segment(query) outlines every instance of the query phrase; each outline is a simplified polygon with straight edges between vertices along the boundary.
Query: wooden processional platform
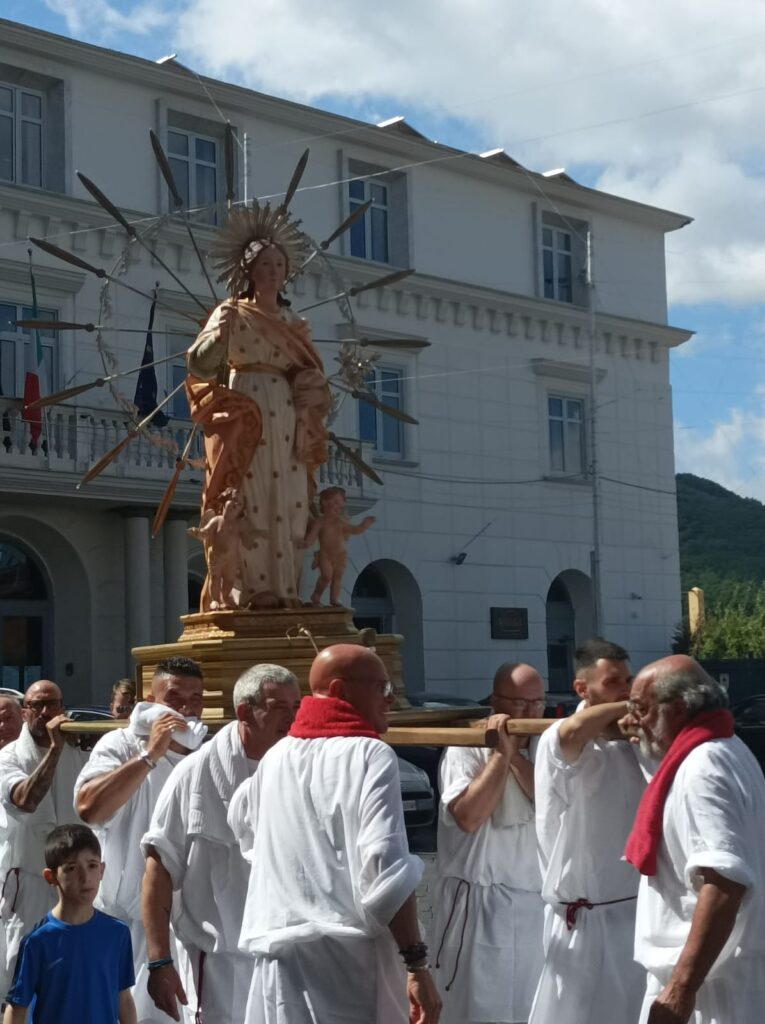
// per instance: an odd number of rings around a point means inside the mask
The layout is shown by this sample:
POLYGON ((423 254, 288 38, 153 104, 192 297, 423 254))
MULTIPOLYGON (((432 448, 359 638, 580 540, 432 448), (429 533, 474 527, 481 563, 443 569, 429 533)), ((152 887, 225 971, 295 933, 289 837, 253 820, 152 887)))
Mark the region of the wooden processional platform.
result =
MULTIPOLYGON (((155 667, 159 661, 175 656, 188 656, 200 664, 205 680, 204 719, 213 730, 233 718, 232 696, 234 684, 244 670, 258 663, 275 663, 290 669, 297 676, 303 693, 308 693, 308 674, 317 650, 339 643, 357 644, 374 649, 383 661, 395 690, 396 702, 389 716, 391 727, 384 738, 395 745, 494 745, 496 739, 486 735, 485 723, 481 722, 488 709, 481 707, 431 709, 411 708, 405 694, 400 649, 404 637, 394 634, 378 634, 371 627, 359 630, 352 623, 353 610, 345 607, 306 606, 301 608, 254 611, 225 610, 181 616, 182 634, 174 643, 132 648, 136 665, 137 693, 142 696, 148 692, 155 667)), ((519 721, 512 723, 512 731, 526 734, 542 732, 551 722, 544 720, 519 721)))

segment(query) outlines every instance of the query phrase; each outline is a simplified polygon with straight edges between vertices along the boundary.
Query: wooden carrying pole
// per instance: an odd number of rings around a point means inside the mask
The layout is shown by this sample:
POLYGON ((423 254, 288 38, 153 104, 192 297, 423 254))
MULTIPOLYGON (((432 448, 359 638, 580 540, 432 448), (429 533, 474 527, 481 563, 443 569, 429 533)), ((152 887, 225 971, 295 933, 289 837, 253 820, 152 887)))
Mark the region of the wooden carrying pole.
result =
MULTIPOLYGON (((454 746, 495 747, 498 739, 496 730, 487 730, 486 719, 454 726, 403 725, 390 727, 381 738, 392 746, 454 746)), ((62 723, 61 730, 67 734, 101 734, 128 725, 126 720, 76 721, 62 723)), ((552 725, 554 720, 546 719, 517 719, 506 722, 506 729, 509 734, 522 735, 539 735, 552 725)), ((223 727, 231 719, 221 718, 203 718, 211 732, 223 727)))

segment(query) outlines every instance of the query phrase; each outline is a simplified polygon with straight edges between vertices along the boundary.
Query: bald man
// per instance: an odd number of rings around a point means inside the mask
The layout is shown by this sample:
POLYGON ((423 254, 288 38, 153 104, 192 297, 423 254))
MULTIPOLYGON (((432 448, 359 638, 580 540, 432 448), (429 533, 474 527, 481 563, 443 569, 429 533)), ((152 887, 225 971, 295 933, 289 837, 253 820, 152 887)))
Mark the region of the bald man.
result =
POLYGON ((0 802, 7 818, 7 825, 0 848, 0 908, 5 934, 5 961, 0 966, 0 986, 4 995, 12 978, 20 940, 56 903, 55 890, 43 880, 45 838, 55 826, 78 822, 73 805, 73 791, 76 778, 86 755, 66 741, 60 727, 67 718, 64 713, 61 690, 53 681, 41 680, 29 686, 24 696, 24 723, 16 739, 6 745, 0 753, 0 802))
POLYGON ((437 1024, 440 1002, 427 966, 427 948, 420 940, 414 893, 424 866, 408 852, 396 755, 379 738, 385 731, 394 693, 383 662, 367 648, 344 644, 326 648, 314 659, 309 680, 312 696, 304 698, 289 735, 266 753, 255 776, 238 789, 229 808, 229 824, 251 866, 240 945, 255 958, 245 1018, 246 1024, 342 1024, 352 1020, 373 1024, 437 1024))
POLYGON ((131 929, 136 979, 134 995, 139 1024, 165 1024, 174 1019, 157 1008, 148 994, 147 950, 141 919, 140 896, 144 867, 141 840, 148 827, 161 790, 174 768, 189 751, 181 740, 186 727, 183 719, 197 719, 203 711, 203 677, 197 662, 185 657, 175 657, 159 662, 153 675, 150 695, 133 709, 128 727, 107 733, 95 744, 89 761, 80 774, 75 787, 76 808, 82 819, 94 829, 99 840, 106 866, 96 905, 102 911, 125 921, 131 929), (156 704, 168 709, 147 724, 147 705, 156 704))
POLYGON ((735 734, 724 688, 693 659, 680 655, 662 659, 641 669, 633 684, 627 721, 636 728, 643 750, 661 762, 643 798, 626 850, 626 858, 641 872, 635 941, 635 958, 647 970, 647 987, 640 1020, 644 1024, 761 1024, 765 1008, 765 779, 752 753, 735 734))
POLYGON ((544 712, 544 685, 539 673, 530 665, 505 663, 495 673, 490 703, 494 713, 486 725, 499 731, 499 744, 495 749, 446 747, 439 766, 441 791, 438 826, 438 880, 434 894, 433 945, 438 949, 436 978, 444 1005, 442 1020, 451 1024, 473 1024, 479 1022, 526 1022, 542 966, 543 903, 535 833, 533 759, 537 739, 507 735, 503 725, 510 718, 541 718, 544 712))
POLYGON ((23 717, 20 703, 16 698, 8 696, 0 696, 0 749, 4 748, 11 742, 18 738, 23 724, 23 717))

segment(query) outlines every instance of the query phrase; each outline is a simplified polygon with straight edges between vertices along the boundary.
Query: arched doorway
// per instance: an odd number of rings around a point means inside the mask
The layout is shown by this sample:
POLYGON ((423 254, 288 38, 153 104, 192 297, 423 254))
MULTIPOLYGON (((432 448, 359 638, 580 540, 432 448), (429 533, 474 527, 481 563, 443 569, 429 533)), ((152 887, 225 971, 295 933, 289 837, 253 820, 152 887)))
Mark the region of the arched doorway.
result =
POLYGON ((352 592, 352 606, 354 610, 354 623, 358 629, 370 627, 383 634, 393 633, 394 606, 386 580, 374 564, 370 564, 362 572, 357 579, 352 592))
POLYGON ((50 592, 44 573, 32 555, 19 544, 0 537, 0 685, 24 692, 28 684, 50 673, 50 592))
POLYGON ((548 671, 548 690, 558 692, 570 690, 574 675, 574 652, 577 645, 590 637, 592 633, 592 588, 590 578, 578 570, 564 570, 553 580, 547 593, 546 606, 548 671))
POLYGON ((423 646, 422 601, 419 586, 411 572, 401 563, 388 559, 381 559, 369 564, 359 575, 353 588, 351 603, 354 610, 354 622, 357 628, 372 627, 380 633, 398 633, 404 637, 401 649, 403 676, 406 689, 412 692, 425 690, 423 646))

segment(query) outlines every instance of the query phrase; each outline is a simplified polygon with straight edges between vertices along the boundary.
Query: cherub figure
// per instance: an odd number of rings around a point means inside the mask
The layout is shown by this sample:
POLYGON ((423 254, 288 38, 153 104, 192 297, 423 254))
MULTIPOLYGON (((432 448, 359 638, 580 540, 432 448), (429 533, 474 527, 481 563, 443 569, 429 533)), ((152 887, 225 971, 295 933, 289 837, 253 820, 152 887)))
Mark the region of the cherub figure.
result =
POLYGON ((368 516, 358 525, 352 524, 345 515, 346 493, 342 487, 333 486, 324 489, 319 496, 320 515, 308 528, 303 547, 311 547, 318 538, 319 546, 312 563, 312 568, 318 568, 320 573, 310 600, 312 604, 319 605, 325 589, 330 586, 330 605, 341 606, 340 596, 343 574, 347 564, 346 543, 347 536, 364 533, 375 521, 375 517, 368 516))
POLYGON ((190 535, 203 542, 210 581, 211 611, 231 607, 234 603, 230 594, 241 576, 241 556, 242 536, 245 513, 245 503, 243 497, 234 488, 228 488, 221 493, 215 506, 203 516, 199 527, 187 529, 190 535))

